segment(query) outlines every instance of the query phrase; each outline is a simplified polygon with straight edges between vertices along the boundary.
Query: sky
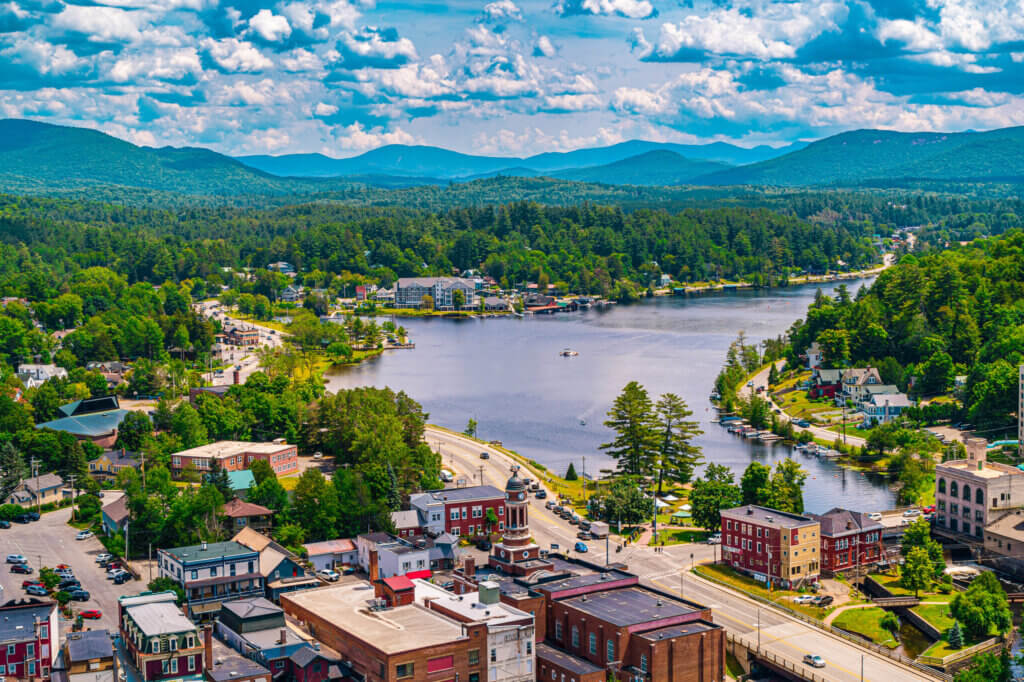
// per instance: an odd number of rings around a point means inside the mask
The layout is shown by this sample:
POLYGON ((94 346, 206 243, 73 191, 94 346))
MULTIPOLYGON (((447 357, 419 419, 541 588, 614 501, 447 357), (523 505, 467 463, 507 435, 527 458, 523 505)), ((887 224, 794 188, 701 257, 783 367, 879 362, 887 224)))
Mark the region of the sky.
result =
POLYGON ((722 140, 747 146, 809 140, 860 127, 937 132, 1024 125, 1024 0, 757 0, 750 2, 719 0, 222 0, 0 0, 0 115, 95 128, 142 145, 205 146, 232 155, 320 152, 335 157, 351 156, 385 144, 431 144, 469 153, 516 156, 604 145, 630 139, 701 143, 722 140))

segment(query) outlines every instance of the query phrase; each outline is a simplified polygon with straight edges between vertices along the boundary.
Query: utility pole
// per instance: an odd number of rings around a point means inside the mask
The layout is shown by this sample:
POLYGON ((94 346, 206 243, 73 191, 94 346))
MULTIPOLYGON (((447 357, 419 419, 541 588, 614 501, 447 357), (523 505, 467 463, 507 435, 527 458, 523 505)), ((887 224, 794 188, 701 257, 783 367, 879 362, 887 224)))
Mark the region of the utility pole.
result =
POLYGON ((843 411, 842 419, 843 421, 843 442, 845 446, 847 442, 846 433, 846 412, 847 406, 844 400, 842 409, 843 411))
POLYGON ((479 465, 480 479, 480 484, 483 485, 484 481, 484 465, 479 465))
POLYGON ((587 507, 587 481, 586 476, 585 463, 586 457, 582 455, 582 473, 583 491, 584 503, 587 507))
POLYGON ((69 475, 69 479, 71 483, 72 495, 72 521, 76 520, 75 519, 75 509, 76 489, 75 485, 77 477, 78 476, 74 474, 69 475))
POLYGON ((760 654, 761 641, 760 618, 760 610, 758 606, 757 611, 757 650, 760 654))
POLYGON ((148 560, 149 582, 152 582, 152 545, 151 541, 148 545, 148 560))
POLYGON ((40 511, 40 501, 38 485, 38 474, 39 460, 35 457, 33 457, 30 462, 33 476, 35 481, 35 496, 37 504, 37 515, 40 511))

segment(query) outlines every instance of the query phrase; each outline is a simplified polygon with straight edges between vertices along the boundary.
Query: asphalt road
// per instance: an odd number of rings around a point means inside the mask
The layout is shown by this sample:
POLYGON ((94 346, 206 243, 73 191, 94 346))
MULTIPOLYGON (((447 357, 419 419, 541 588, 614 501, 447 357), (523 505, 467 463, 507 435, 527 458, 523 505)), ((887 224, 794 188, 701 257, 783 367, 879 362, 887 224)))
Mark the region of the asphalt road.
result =
MULTIPOLYGON (((731 632, 757 642, 759 629, 762 648, 799 665, 805 653, 822 655, 828 665, 816 673, 836 682, 858 682, 862 679, 884 682, 905 682, 933 679, 914 669, 903 666, 867 650, 712 583, 697 578, 688 572, 691 565, 715 560, 719 555, 719 547, 705 544, 684 544, 665 547, 661 554, 652 548, 635 544, 615 553, 615 538, 611 542, 611 560, 626 563, 630 571, 640 576, 642 583, 659 588, 712 607, 714 620, 731 632), (862 658, 865 673, 861 679, 862 658)), ((503 488, 513 462, 495 449, 444 431, 427 427, 426 440, 433 449, 441 451, 443 466, 453 469, 470 485, 481 483, 503 488), (479 456, 484 450, 490 454, 490 459, 482 460, 479 456)), ((545 549, 553 542, 569 548, 575 541, 576 529, 544 508, 544 501, 530 498, 530 527, 535 540, 545 549)), ((590 541, 587 555, 575 555, 596 563, 605 561, 605 541, 590 541)))
MULTIPOLYGON (((281 336, 279 332, 247 320, 238 320, 229 316, 217 301, 205 301, 195 305, 198 312, 207 317, 217 317, 222 323, 224 327, 237 326, 258 329, 260 336, 259 346, 277 347, 282 344, 281 336)), ((224 359, 235 365, 240 365, 239 376, 239 383, 245 383, 249 375, 259 369, 259 361, 254 351, 256 347, 232 347, 224 359)), ((233 372, 229 369, 224 371, 222 375, 213 375, 211 384, 216 385, 228 385, 234 382, 233 372)))
MULTIPOLYGON (((94 537, 81 541, 74 540, 78 530, 67 525, 71 512, 70 507, 43 514, 39 521, 27 524, 12 524, 11 529, 0 529, 0 550, 5 558, 7 554, 23 554, 34 571, 31 576, 10 573, 10 566, 5 564, 0 572, 0 583, 3 601, 23 597, 25 593, 21 586, 23 579, 38 578, 40 566, 54 566, 59 563, 68 564, 91 598, 85 602, 71 602, 74 610, 100 609, 103 615, 101 619, 84 621, 86 628, 117 630, 117 597, 145 590, 145 583, 132 580, 118 586, 105 578, 105 570, 95 563, 95 556, 105 551, 99 540, 94 537)), ((116 500, 120 493, 105 492, 104 503, 116 500)), ((62 635, 70 630, 71 622, 61 622, 62 635)))

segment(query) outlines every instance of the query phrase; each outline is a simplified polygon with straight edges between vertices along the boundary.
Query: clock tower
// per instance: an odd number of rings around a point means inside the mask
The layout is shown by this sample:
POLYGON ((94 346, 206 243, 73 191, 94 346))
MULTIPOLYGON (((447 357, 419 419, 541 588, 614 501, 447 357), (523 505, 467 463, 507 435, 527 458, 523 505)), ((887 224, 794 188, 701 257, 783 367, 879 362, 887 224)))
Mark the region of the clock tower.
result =
POLYGON ((539 570, 552 568, 552 563, 539 557, 540 547, 531 539, 528 520, 529 498, 526 484, 518 476, 519 466, 512 466, 512 475, 507 481, 505 490, 506 504, 505 524, 501 541, 493 545, 489 561, 489 565, 509 574, 522 576, 531 574, 539 570))

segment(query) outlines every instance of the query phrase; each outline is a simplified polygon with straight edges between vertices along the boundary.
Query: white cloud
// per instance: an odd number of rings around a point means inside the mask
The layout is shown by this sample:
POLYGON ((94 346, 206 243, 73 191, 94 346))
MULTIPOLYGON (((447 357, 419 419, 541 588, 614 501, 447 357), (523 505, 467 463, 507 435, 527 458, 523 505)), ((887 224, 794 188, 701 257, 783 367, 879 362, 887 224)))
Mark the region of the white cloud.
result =
POLYGON ((658 14, 649 0, 557 0, 554 6, 555 13, 564 16, 584 14, 618 16, 636 19, 649 18, 658 14))
POLYGON ((139 23, 145 18, 142 14, 111 7, 68 5, 52 19, 52 26, 65 31, 86 35, 93 42, 133 42, 140 38, 139 23))
POLYGON ((508 21, 523 21, 523 16, 521 10, 512 0, 496 0, 484 6, 483 12, 484 16, 487 20, 495 22, 508 21))
POLYGON ((600 109, 602 106, 602 102, 596 95, 590 94, 567 94, 565 95, 548 96, 544 98, 541 109, 547 111, 568 113, 569 112, 579 112, 600 109))
POLYGON ((937 49, 941 47, 942 41, 938 35, 925 26, 923 22, 900 19, 890 21, 884 20, 879 23, 876 33, 877 38, 884 44, 894 41, 904 44, 908 49, 916 51, 928 51, 937 49))
POLYGON ((262 9, 249 20, 249 29, 266 42, 271 43, 281 42, 291 36, 292 29, 287 19, 283 16, 273 14, 269 9, 262 9))
POLYGON ((537 38, 534 49, 533 56, 553 57, 558 53, 555 47, 547 36, 542 35, 537 38))
POLYGON ((65 47, 26 37, 16 41, 12 46, 0 51, 0 57, 5 61, 27 65, 41 75, 59 75, 66 74, 83 66, 85 62, 65 47))
POLYGON ((400 37, 395 29, 383 29, 375 27, 365 27, 358 32, 344 34, 336 47, 341 59, 341 66, 346 69, 377 68, 395 68, 417 59, 416 47, 408 38, 400 37))
POLYGON ((250 43, 233 38, 227 38, 219 41, 211 38, 203 39, 201 44, 207 55, 223 70, 230 73, 245 72, 258 72, 271 68, 273 63, 250 43))
POLYGON ((126 55, 118 58, 108 71, 108 76, 115 82, 128 83, 146 79, 169 80, 181 80, 188 76, 199 77, 203 71, 198 54, 195 49, 188 48, 143 55, 126 55))
POLYGON ((367 131, 361 123, 354 123, 348 126, 335 128, 333 133, 334 137, 341 149, 361 151, 392 144, 412 144, 418 141, 415 137, 399 128, 389 132, 385 132, 378 128, 367 131))
POLYGON ((285 71, 293 73, 302 72, 315 72, 323 69, 323 63, 320 57, 314 52, 310 50, 302 48, 298 48, 288 53, 280 58, 280 64, 285 71))

